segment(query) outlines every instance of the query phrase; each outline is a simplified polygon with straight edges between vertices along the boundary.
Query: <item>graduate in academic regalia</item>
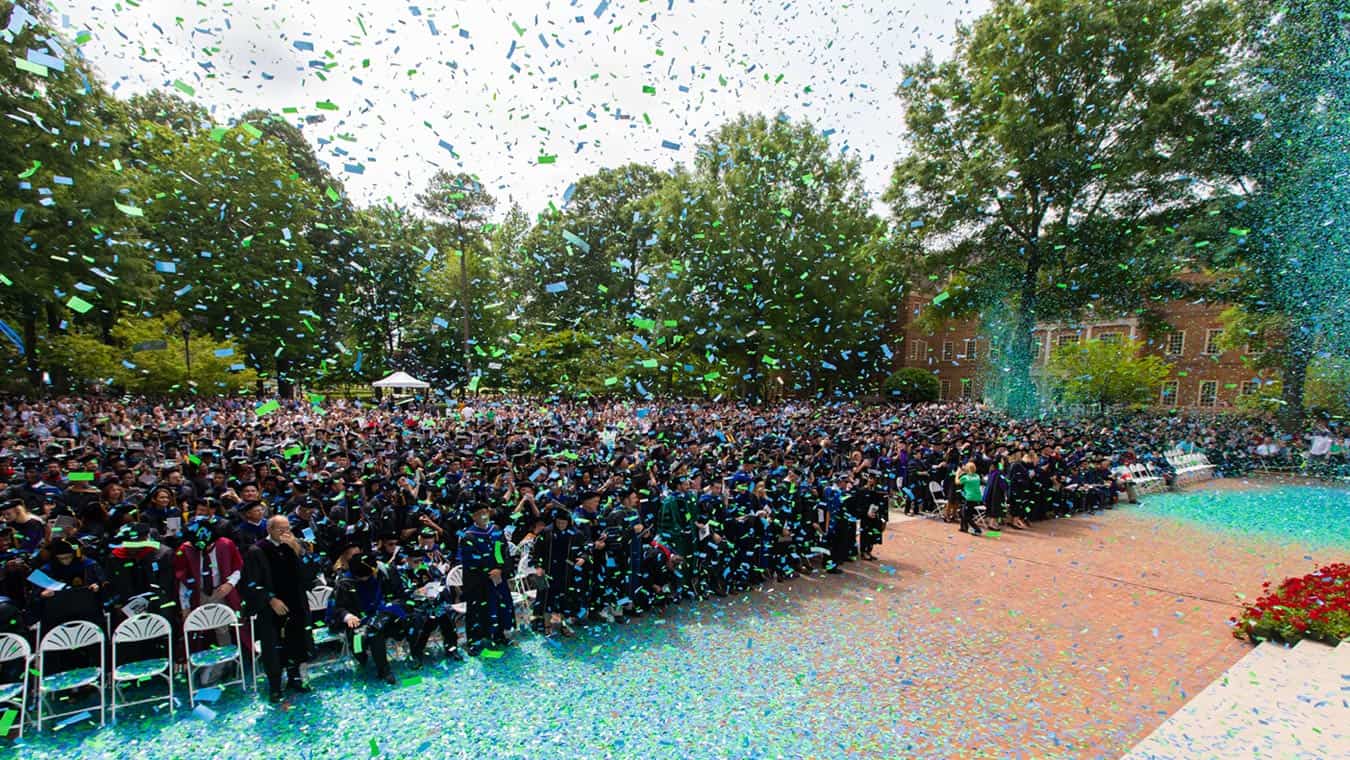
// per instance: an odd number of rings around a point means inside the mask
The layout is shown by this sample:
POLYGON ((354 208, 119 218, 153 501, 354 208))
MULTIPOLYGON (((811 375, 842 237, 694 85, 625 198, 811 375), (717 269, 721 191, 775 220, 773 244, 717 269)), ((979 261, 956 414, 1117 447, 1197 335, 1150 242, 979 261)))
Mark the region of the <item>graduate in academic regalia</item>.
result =
POLYGON ((514 626, 514 620, 509 581, 509 552, 502 530, 491 523, 491 508, 480 502, 472 510, 473 524, 461 532, 459 537, 458 558, 463 571, 463 599, 466 605, 465 626, 468 654, 476 656, 488 642, 497 647, 508 646, 507 632, 514 626))
POLYGON ((852 554, 857 542, 857 523, 845 504, 845 490, 847 483, 847 475, 840 475, 836 485, 825 487, 823 495, 824 505, 828 514, 828 523, 825 531, 829 549, 831 565, 827 571, 833 574, 841 573, 840 565, 853 559, 852 554))
POLYGON ((877 476, 869 472, 863 486, 850 496, 854 501, 854 508, 850 510, 860 522, 859 539, 859 555, 864 560, 873 561, 877 559, 872 551, 875 546, 881 543, 887 519, 887 495, 880 489, 877 476))
POLYGON ((328 626, 335 634, 347 636, 352 654, 363 665, 368 658, 374 660, 378 679, 390 685, 397 683, 389 667, 387 645, 389 640, 404 638, 408 614, 390 595, 397 592, 397 578, 385 567, 380 567, 373 557, 363 554, 355 554, 348 560, 346 569, 338 579, 327 613, 328 626))
POLYGON ((30 576, 32 607, 36 612, 44 634, 62 623, 83 619, 103 626, 102 603, 102 591, 105 581, 103 569, 97 562, 84 556, 79 543, 59 538, 49 542, 46 548, 50 560, 39 568, 40 572, 57 584, 50 586, 41 586, 30 576))
POLYGON ((540 606, 548 617, 546 633, 572 635, 572 630, 566 623, 567 618, 577 615, 580 604, 580 589, 578 580, 584 573, 587 554, 584 540, 572 526, 572 515, 564 508, 555 508, 552 512, 550 524, 537 538, 530 555, 530 564, 542 582, 538 594, 541 599, 540 606))
POLYGON ((291 531, 289 522, 285 516, 274 516, 266 522, 267 537, 249 548, 244 561, 244 595, 247 613, 255 616, 254 629, 262 648, 262 658, 269 685, 269 701, 280 702, 283 696, 281 674, 283 666, 287 674, 285 689, 306 694, 311 690, 301 679, 300 666, 311 657, 313 646, 308 601, 302 582, 301 557, 305 552, 291 531))

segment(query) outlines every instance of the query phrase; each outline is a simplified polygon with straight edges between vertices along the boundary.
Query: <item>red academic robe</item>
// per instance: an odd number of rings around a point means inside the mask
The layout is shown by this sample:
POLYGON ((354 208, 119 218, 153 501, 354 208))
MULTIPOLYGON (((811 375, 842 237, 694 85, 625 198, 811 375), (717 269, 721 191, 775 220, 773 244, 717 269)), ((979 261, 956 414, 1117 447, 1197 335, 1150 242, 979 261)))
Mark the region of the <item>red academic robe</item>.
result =
MULTIPOLYGON (((184 542, 174 554, 175 598, 181 598, 181 592, 188 579, 195 580, 190 595, 189 607, 185 612, 202 605, 204 601, 201 594, 203 553, 190 543, 184 542)), ((210 551, 215 553, 216 567, 219 577, 214 579, 217 586, 236 571, 240 572, 239 583, 243 583, 242 575, 243 559, 233 540, 223 537, 216 540, 210 551)), ((232 609, 239 610, 241 605, 241 594, 236 586, 221 600, 232 609)), ((252 652, 252 642, 246 620, 240 632, 246 661, 252 652)), ((195 634, 190 648, 195 652, 210 647, 214 641, 195 634)), ((176 651, 176 657, 182 662, 183 654, 176 651)))
MULTIPOLYGON (((195 608, 203 604, 201 594, 203 553, 191 544, 185 541, 174 555, 174 574, 178 586, 175 590, 177 598, 181 598, 183 587, 190 578, 193 582, 190 599, 190 608, 195 608)), ((229 538, 218 538, 210 550, 215 553, 215 564, 219 577, 214 579, 217 586, 235 572, 240 572, 242 577, 243 562, 242 557, 236 545, 229 538)), ((222 601, 235 610, 240 609, 241 597, 238 588, 232 588, 222 601)))

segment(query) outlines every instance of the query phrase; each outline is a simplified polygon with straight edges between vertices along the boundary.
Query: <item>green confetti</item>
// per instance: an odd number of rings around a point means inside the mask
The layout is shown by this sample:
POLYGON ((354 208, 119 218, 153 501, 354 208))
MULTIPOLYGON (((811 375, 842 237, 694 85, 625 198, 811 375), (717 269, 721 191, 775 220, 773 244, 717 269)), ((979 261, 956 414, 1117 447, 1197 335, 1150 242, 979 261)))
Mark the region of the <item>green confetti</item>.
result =
POLYGON ((255 415, 261 417, 274 411, 280 407, 279 401, 273 399, 255 408, 255 415))
POLYGON ((556 155, 542 155, 538 157, 538 164, 552 164, 556 162, 556 155))
POLYGON ((78 296, 72 295, 66 304, 72 310, 80 314, 86 313, 93 308, 93 304, 89 303, 78 296))
MULTIPOLYGON (((71 482, 84 482, 93 481, 95 477, 95 473, 91 472, 70 472, 67 479, 71 482)), ((0 731, 0 735, 4 734, 0 731)))
POLYGON ((43 77, 48 77, 48 70, 45 66, 27 61, 27 60, 15 57, 14 59, 16 67, 20 70, 43 77))
POLYGON ((173 83, 173 87, 183 93, 191 97, 195 95, 195 88, 180 80, 175 80, 173 83))
POLYGON ((29 169, 18 175, 18 179, 27 179, 33 176, 42 166, 42 162, 38 160, 34 160, 32 165, 29 169))

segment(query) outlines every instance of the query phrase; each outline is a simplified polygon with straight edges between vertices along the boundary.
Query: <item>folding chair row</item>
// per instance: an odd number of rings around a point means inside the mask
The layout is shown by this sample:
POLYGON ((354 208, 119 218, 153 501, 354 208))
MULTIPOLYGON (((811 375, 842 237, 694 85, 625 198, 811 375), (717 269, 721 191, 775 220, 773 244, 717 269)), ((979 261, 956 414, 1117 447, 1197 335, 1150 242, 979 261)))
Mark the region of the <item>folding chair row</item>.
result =
MULTIPOLYGON (((145 612, 128 617, 114 629, 111 639, 111 669, 105 647, 109 643, 103 627, 91 621, 71 621, 39 634, 39 645, 35 654, 25 637, 12 633, 0 635, 0 664, 21 659, 23 677, 16 683, 0 684, 0 705, 16 710, 20 738, 28 717, 30 676, 36 693, 36 726, 39 731, 52 720, 94 712, 94 704, 65 710, 57 705, 60 695, 93 687, 98 697, 98 724, 103 727, 109 710, 115 723, 118 708, 164 702, 172 715, 177 710, 174 695, 174 647, 171 621, 161 615, 145 612), (91 649, 97 648, 98 665, 79 666, 52 672, 51 656, 91 649), (163 655, 122 662, 118 650, 163 639, 163 655), (127 693, 132 686, 163 678, 167 692, 137 699, 127 693)), ((197 700, 196 674, 203 669, 234 663, 238 677, 217 685, 223 687, 235 684, 246 687, 241 646, 242 624, 236 611, 224 604, 207 604, 192 610, 183 623, 182 651, 186 653, 189 700, 195 709, 197 700), (232 643, 192 652, 191 636, 220 630, 232 635, 232 643)))
POLYGON ((1205 477, 1212 477, 1214 470, 1214 466, 1203 453, 1172 453, 1167 455, 1167 460, 1175 470, 1179 481, 1188 481, 1205 477))

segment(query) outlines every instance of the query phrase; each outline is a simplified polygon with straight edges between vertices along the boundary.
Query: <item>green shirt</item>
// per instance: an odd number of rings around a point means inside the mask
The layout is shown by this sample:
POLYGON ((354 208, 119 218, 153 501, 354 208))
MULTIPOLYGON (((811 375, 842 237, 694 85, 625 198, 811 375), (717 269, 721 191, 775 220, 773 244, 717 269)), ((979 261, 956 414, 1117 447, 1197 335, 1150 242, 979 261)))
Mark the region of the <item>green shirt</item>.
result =
POLYGON ((982 495, 981 480, 978 474, 968 473, 958 477, 958 482, 962 488, 963 496, 967 501, 978 502, 982 500, 982 495))

